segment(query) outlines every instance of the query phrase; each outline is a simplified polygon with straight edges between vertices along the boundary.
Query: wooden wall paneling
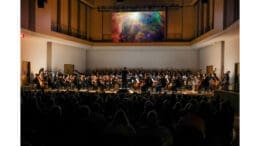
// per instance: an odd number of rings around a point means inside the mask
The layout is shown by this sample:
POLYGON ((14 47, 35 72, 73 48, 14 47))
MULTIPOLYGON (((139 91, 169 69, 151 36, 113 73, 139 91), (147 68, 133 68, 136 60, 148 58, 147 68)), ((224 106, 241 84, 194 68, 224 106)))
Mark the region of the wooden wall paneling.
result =
POLYGON ((29 0, 23 0, 21 3, 21 27, 24 28, 28 28, 29 26, 29 0))
POLYGON ((68 4, 68 0, 61 0, 61 14, 60 12, 61 16, 60 15, 61 20, 60 21, 63 33, 64 32, 68 32, 68 8, 69 8, 68 4))
POLYGON ((89 30, 88 29, 88 8, 89 8, 86 4, 85 6, 85 32, 84 36, 85 34, 85 39, 89 38, 88 37, 88 35, 87 35, 89 30))
POLYGON ((57 3, 58 0, 52 0, 50 1, 51 5, 50 3, 51 17, 51 23, 52 25, 56 25, 57 23, 57 5, 58 1, 57 3))
POLYGON ((78 25, 78 13, 77 15, 78 11, 78 0, 71 0, 71 34, 74 36, 76 36, 78 32, 77 31, 78 27, 77 29, 78 25))
POLYGON ((182 36, 183 40, 188 41, 192 40, 194 37, 194 33, 195 33, 194 29, 195 27, 194 23, 195 19, 194 11, 194 7, 184 7, 183 9, 182 30, 182 36))
POLYGON ((103 37, 103 40, 111 40, 112 38, 111 39, 112 31, 112 18, 111 20, 112 16, 112 12, 103 12, 103 16, 102 20, 103 24, 102 29, 103 27, 103 35, 102 33, 103 37))
POLYGON ((68 33, 71 34, 71 13, 72 9, 71 4, 72 3, 71 0, 68 0, 68 33))
POLYGON ((36 1, 34 0, 29 0, 29 24, 28 28, 33 31, 35 31, 35 26, 36 28, 35 24, 36 18, 35 19, 36 13, 35 15, 36 11, 36 1))
POLYGON ((86 26, 85 22, 86 24, 86 19, 85 21, 86 17, 85 15, 86 11, 85 13, 86 9, 86 5, 85 4, 81 2, 80 5, 80 9, 79 7, 80 11, 80 18, 79 16, 80 22, 80 26, 79 30, 80 28, 81 37, 85 37, 83 36, 87 33, 85 33, 86 29, 85 25, 86 26))

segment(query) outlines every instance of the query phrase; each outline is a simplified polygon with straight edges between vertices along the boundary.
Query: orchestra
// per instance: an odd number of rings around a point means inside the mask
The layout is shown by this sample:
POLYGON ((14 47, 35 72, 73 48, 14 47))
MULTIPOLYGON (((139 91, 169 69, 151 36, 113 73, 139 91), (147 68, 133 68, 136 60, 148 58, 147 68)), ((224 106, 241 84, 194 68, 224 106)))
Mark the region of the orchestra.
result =
MULTIPOLYGON (((149 90, 155 90, 158 92, 165 90, 176 91, 184 89, 195 91, 202 91, 200 90, 208 91, 212 91, 220 88, 221 86, 220 80, 218 78, 215 73, 209 74, 204 74, 200 72, 194 73, 190 71, 161 71, 155 71, 147 70, 149 71, 141 70, 128 70, 128 74, 126 78, 126 87, 135 90, 139 90, 143 92, 147 92, 149 90)), ((37 79, 38 88, 66 89, 76 89, 103 90, 116 90, 123 86, 123 82, 122 77, 122 72, 116 70, 114 71, 94 71, 86 73, 82 73, 64 74, 59 71, 52 73, 45 71, 41 69, 36 77, 37 79)))

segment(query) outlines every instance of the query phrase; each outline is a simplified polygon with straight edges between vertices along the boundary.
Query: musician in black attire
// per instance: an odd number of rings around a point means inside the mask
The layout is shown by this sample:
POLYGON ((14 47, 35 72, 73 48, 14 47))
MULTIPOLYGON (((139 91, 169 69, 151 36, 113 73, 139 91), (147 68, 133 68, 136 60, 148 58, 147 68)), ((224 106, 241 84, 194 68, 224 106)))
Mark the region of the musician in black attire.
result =
POLYGON ((57 88, 56 89, 60 88, 61 84, 61 77, 62 75, 58 72, 56 72, 56 73, 53 80, 53 88, 57 88))
POLYGON ((183 86, 182 79, 181 75, 177 75, 176 79, 174 81, 174 86, 173 91, 177 91, 179 89, 183 86))
POLYGON ((205 79, 204 80, 204 88, 207 92, 210 88, 210 84, 211 76, 208 74, 207 74, 205 79))
POLYGON ((128 72, 126 67, 125 66, 122 72, 122 88, 127 88, 127 76, 128 72))
POLYGON ((153 83, 153 82, 150 76, 147 76, 146 81, 145 79, 145 83, 149 89, 150 86, 151 88, 153 83))
POLYGON ((159 84, 156 88, 156 91, 159 92, 161 91, 161 89, 166 87, 167 81, 164 75, 165 74, 162 74, 160 80, 159 79, 159 84))
POLYGON ((208 73, 207 75, 206 73, 205 78, 204 76, 201 82, 201 86, 200 84, 199 90, 201 90, 208 91, 210 86, 210 83, 209 83, 211 79, 211 78, 208 73))
POLYGON ((161 85, 164 89, 165 88, 167 84, 167 81, 164 74, 161 78, 160 83, 161 81, 161 85))
POLYGON ((39 89, 44 90, 44 69, 42 68, 40 69, 38 74, 36 74, 34 81, 35 85, 36 83, 36 88, 39 89))
POLYGON ((153 82, 150 76, 148 75, 146 75, 144 81, 144 86, 142 88, 142 92, 147 92, 148 90, 148 88, 152 87, 153 82))
POLYGON ((222 89, 224 90, 228 90, 228 88, 230 84, 229 81, 230 83, 230 75, 229 77, 230 71, 227 71, 224 75, 223 79, 222 80, 222 89))

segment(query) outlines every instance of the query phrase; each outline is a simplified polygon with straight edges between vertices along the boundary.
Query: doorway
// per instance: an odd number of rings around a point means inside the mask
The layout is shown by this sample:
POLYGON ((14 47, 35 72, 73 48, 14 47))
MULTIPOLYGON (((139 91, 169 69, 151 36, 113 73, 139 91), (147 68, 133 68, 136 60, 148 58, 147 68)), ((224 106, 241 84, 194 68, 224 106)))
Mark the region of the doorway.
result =
POLYGON ((64 73, 67 74, 73 74, 74 72, 74 64, 64 64, 64 73))

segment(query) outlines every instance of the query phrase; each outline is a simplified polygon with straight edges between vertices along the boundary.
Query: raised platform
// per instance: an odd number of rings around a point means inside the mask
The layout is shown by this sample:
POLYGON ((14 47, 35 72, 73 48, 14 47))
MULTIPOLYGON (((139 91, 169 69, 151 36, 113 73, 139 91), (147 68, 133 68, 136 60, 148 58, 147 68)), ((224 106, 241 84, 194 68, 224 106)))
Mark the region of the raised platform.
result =
POLYGON ((239 102, 240 104, 240 96, 239 92, 230 91, 220 90, 216 90, 214 93, 217 98, 218 96, 225 100, 229 100, 231 103, 232 107, 233 107, 236 114, 239 115, 240 108, 239 104, 240 106, 239 102))
MULTIPOLYGON (((214 92, 201 92, 190 90, 170 91, 172 90, 163 90, 159 92, 157 92, 154 90, 149 90, 145 92, 143 92, 140 90, 135 90, 131 88, 121 88, 117 89, 104 90, 96 89, 98 90, 90 89, 79 89, 81 90, 75 89, 44 89, 44 92, 77 92, 94 93, 98 93, 115 94, 148 94, 174 94, 181 95, 198 96, 206 96, 210 97, 214 96, 214 92)), ((23 89, 23 91, 41 91, 43 90, 37 89, 23 89)))

